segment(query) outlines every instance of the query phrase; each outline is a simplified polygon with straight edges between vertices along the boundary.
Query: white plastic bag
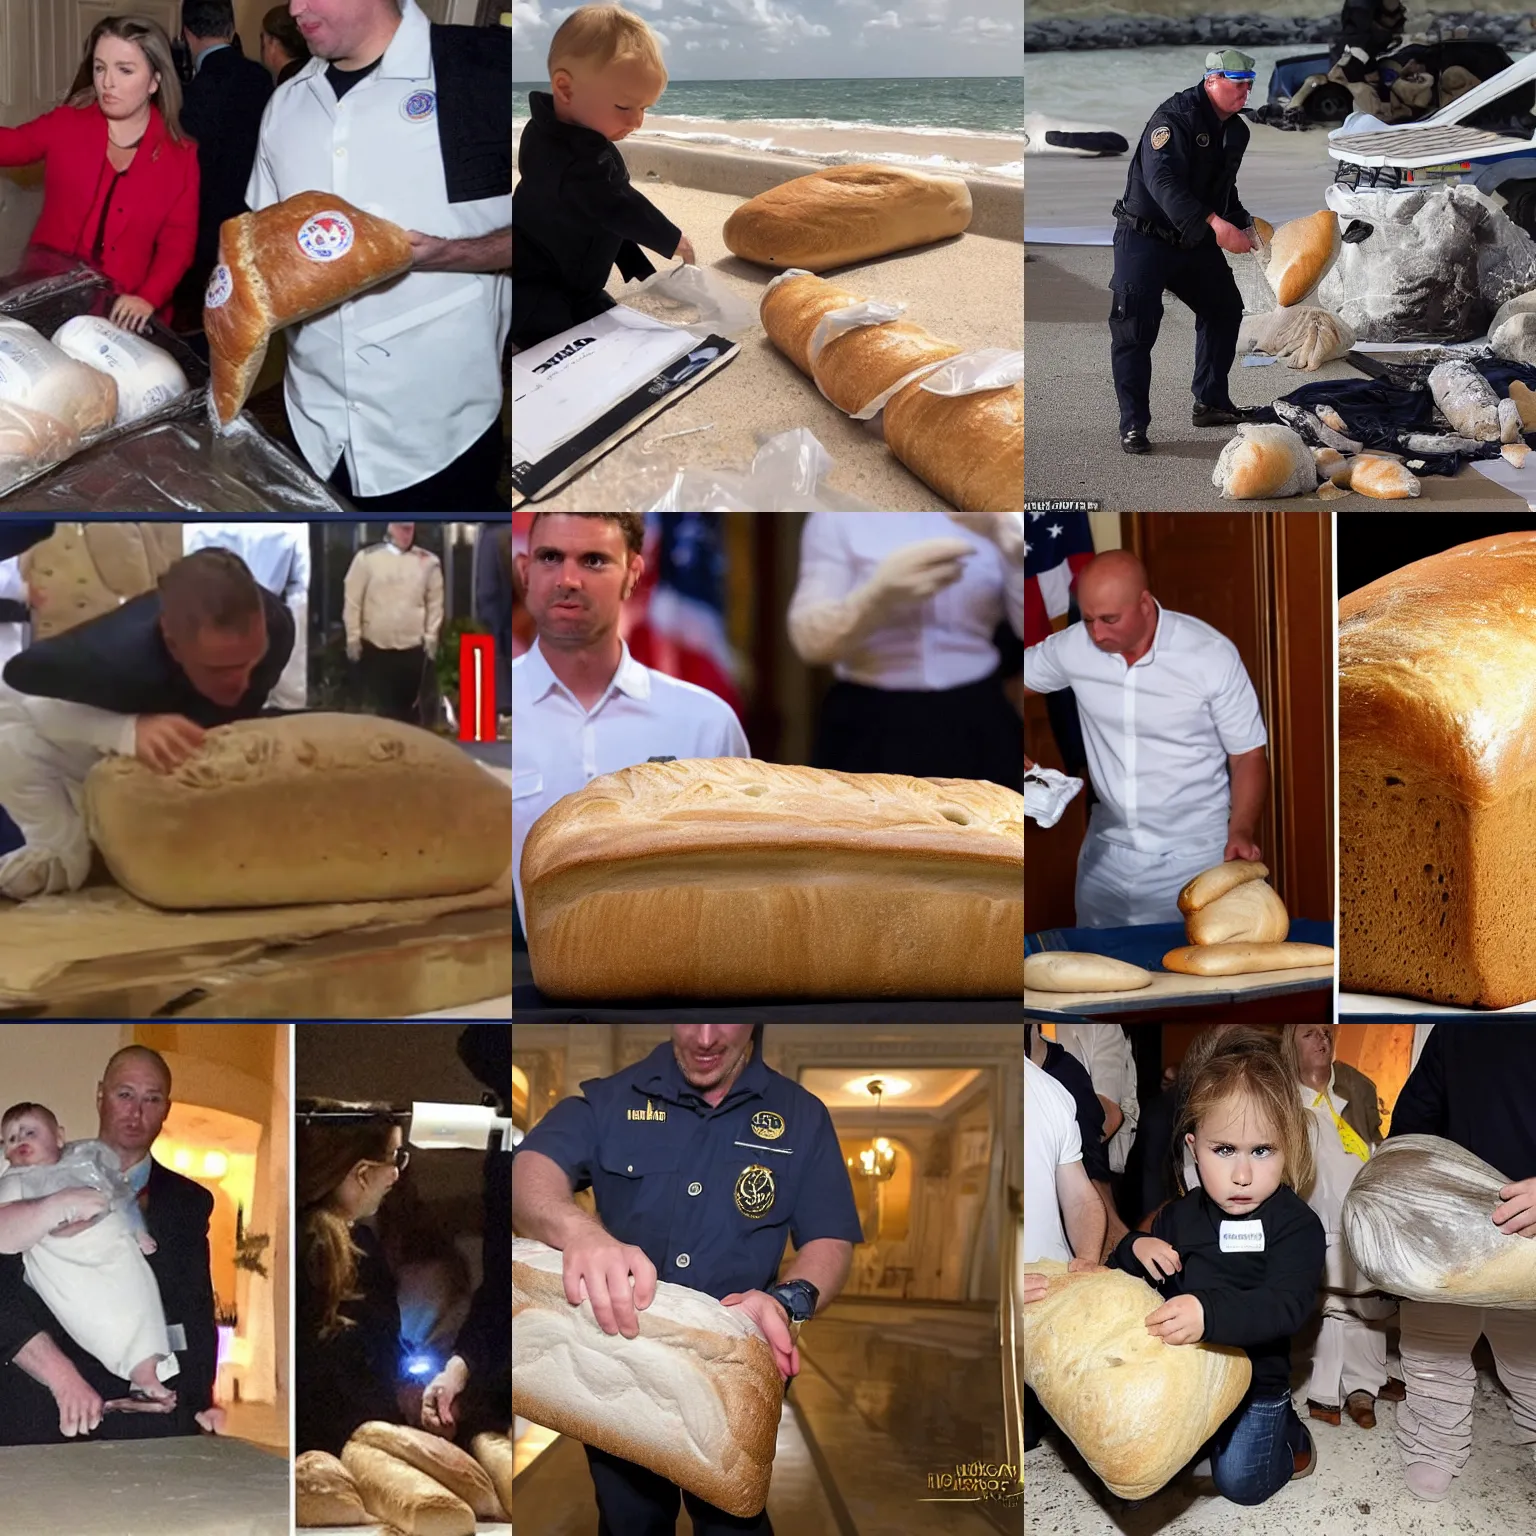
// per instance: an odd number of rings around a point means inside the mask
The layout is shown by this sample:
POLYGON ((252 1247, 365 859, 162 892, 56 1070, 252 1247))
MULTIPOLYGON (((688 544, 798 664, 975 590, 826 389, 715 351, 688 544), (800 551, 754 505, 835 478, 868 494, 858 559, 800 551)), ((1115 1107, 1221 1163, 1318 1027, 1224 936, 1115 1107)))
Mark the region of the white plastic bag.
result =
POLYGON ((1037 766, 1027 772, 1024 780, 1025 814, 1043 828, 1050 828, 1056 824, 1073 798, 1083 789, 1084 781, 1064 774, 1059 771, 1037 766))
POLYGON ((662 322, 701 332, 708 330, 735 340, 759 321, 757 310, 751 303, 735 294, 716 273, 698 265, 687 264, 657 273, 626 294, 621 303, 662 322))

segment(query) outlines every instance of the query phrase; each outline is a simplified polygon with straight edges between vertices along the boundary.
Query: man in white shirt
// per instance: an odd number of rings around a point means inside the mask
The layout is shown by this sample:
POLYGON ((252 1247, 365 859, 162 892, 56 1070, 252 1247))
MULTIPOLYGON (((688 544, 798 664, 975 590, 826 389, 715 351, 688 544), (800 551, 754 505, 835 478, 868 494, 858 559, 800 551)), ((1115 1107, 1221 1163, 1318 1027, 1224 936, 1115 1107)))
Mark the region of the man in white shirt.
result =
POLYGON ((271 710, 303 711, 307 706, 307 679, 308 596, 311 573, 309 523, 238 521, 234 522, 189 522, 183 526, 183 553, 188 555, 201 548, 216 547, 228 549, 239 555, 259 585, 282 600, 294 619, 294 645, 288 661, 266 704, 271 710))
POLYGON ((495 488, 504 458, 500 424, 504 391, 501 362, 511 325, 510 40, 505 28, 432 27, 414 0, 291 0, 290 12, 312 51, 310 63, 275 91, 265 113, 246 200, 257 211, 309 189, 328 191, 408 229, 415 259, 410 273, 288 329, 285 399, 293 433, 314 474, 335 484, 360 510, 467 513, 505 510, 495 488))
POLYGON ((636 513, 542 513, 536 513, 529 534, 529 553, 514 556, 519 580, 539 633, 534 646, 512 663, 513 819, 513 876, 518 915, 522 919, 521 852, 533 823, 559 799, 584 787, 592 778, 656 758, 750 757, 747 740, 734 712, 719 696, 636 663, 619 634, 620 611, 643 575, 643 519, 636 513))
POLYGON ((1131 552, 1116 549, 1095 557, 1078 575, 1077 594, 1082 620, 1024 651, 1024 692, 1043 694, 1071 687, 1077 700, 1092 781, 1098 798, 1079 857, 1076 886, 1077 926, 1112 927, 1180 921, 1177 893, 1194 875, 1225 860, 1261 858, 1255 835, 1268 786, 1267 736, 1254 689, 1233 642, 1199 619, 1162 608, 1149 591, 1145 567, 1131 552))

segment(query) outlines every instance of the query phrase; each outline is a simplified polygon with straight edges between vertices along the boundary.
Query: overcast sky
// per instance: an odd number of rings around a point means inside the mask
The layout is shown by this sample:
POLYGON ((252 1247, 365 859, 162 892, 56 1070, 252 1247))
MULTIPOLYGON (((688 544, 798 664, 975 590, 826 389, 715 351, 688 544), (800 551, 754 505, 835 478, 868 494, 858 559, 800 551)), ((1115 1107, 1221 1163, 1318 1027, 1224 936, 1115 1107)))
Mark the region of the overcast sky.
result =
MULTIPOLYGON (((1018 0, 774 0, 772 0, 623 0, 658 36, 671 80, 1001 75, 1022 73, 1021 7, 1018 0)), ((545 78, 547 47, 560 22, 577 7, 540 0, 512 0, 514 78, 520 81, 545 78)))

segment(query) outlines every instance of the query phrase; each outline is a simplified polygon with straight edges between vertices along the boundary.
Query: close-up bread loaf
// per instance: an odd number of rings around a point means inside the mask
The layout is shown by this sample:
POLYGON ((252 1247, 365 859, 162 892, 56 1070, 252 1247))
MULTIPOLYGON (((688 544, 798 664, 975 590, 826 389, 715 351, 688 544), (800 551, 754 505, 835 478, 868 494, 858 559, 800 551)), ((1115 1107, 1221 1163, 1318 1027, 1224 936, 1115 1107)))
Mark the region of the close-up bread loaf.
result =
POLYGON ((168 909, 234 908, 403 899, 481 891, 505 875, 510 856, 510 798, 500 782, 452 744, 427 731, 375 716, 315 713, 243 721, 210 730, 199 750, 174 772, 159 774, 134 757, 102 758, 86 777, 87 828, 115 879, 140 900, 168 909))
POLYGON ((1146 1330, 1145 1318, 1162 1303, 1159 1294, 1142 1279, 1117 1271, 1070 1273, 1060 1261, 1044 1260, 1024 1265, 1024 1273, 1048 1276, 1047 1296, 1019 1309, 1025 1378, 1045 1408, 1108 1488, 1127 1500, 1150 1497, 1182 1468, 1243 1398, 1252 1378, 1252 1365, 1243 1349, 1202 1343, 1174 1346, 1146 1330))
POLYGON ((642 1465, 741 1519, 758 1514, 765 1506, 783 1400, 783 1384, 771 1350, 754 1321, 739 1308, 727 1308, 708 1294, 660 1281, 651 1305, 637 1312, 637 1338, 604 1334, 587 1300, 573 1308, 565 1297, 561 1253, 537 1242, 514 1238, 512 1272, 513 1414, 642 1465))
POLYGON ((972 202, 969 187, 963 179, 872 163, 828 167, 785 182, 744 202, 729 215, 722 230, 725 244, 735 255, 760 265, 783 270, 793 267, 819 272, 947 238, 963 232, 971 220, 972 202))
POLYGON ((1023 795, 990 782, 847 773, 723 757, 642 764, 600 777, 559 801, 535 822, 524 844, 520 869, 534 982, 547 997, 567 1001, 657 998, 1020 997, 1023 954, 1023 795))
POLYGON ((475 1516, 470 1507, 431 1476, 385 1452, 351 1440, 343 1449, 341 1462, 352 1476, 368 1514, 407 1536, 475 1536, 475 1516))
POLYGON ((505 1516, 509 1521, 512 1516, 513 1451, 510 1433, 504 1435, 488 1432, 474 1436, 469 1447, 476 1460, 489 1475, 498 1495, 505 1516))
POLYGON ((1531 872, 1536 862, 1536 532, 1515 532, 1476 540, 1411 563, 1345 595, 1339 602, 1338 675, 1339 718, 1340 984, 1344 990, 1412 996, 1440 1003, 1503 1008, 1536 998, 1536 922, 1530 900, 1531 872))
POLYGON ((407 1426, 368 1420, 354 1431, 350 1443, 364 1445, 396 1457, 435 1479, 449 1491, 469 1505, 479 1520, 501 1519, 500 1502, 488 1473, 470 1454, 444 1438, 407 1426))

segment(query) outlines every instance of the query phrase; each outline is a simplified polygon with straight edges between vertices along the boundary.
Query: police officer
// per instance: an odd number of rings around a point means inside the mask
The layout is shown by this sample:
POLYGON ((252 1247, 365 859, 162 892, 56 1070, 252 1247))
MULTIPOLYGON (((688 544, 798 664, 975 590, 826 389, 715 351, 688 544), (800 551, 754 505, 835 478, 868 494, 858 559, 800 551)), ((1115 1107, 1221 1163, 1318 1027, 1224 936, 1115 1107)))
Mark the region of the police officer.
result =
MULTIPOLYGON (((853 1245, 863 1239, 852 1190, 828 1111, 811 1093, 765 1065, 752 1024, 672 1025, 671 1040, 623 1072, 581 1083, 581 1095, 559 1102, 526 1136, 512 1164, 514 1230, 562 1250, 565 1293, 572 1306, 587 1298, 605 1333, 638 1336, 636 1312, 650 1306, 658 1279, 700 1290, 749 1315, 763 1331, 786 1383, 801 1368, 792 1328, 828 1305, 847 1281, 853 1245), (592 1187, 596 1219, 572 1202, 572 1191, 592 1187), (775 1282, 787 1235, 797 1250, 782 1283, 775 1282)), ((673 1536, 680 1490, 658 1474, 590 1446, 586 1448, 600 1513, 600 1536, 673 1536)), ((697 1536, 773 1536, 766 1512, 748 1519, 734 1518, 690 1492, 683 1494, 697 1536)))
POLYGON ((1193 421, 1196 427, 1229 426, 1252 416, 1232 404, 1226 380, 1235 356, 1243 303, 1222 252, 1247 253, 1258 245, 1251 218, 1238 197, 1235 178, 1249 139, 1249 129, 1239 114, 1255 77, 1254 58, 1233 48, 1207 54, 1204 81, 1163 101, 1149 119, 1130 167, 1124 196, 1113 208, 1117 218, 1110 325, 1112 370, 1119 407, 1122 449, 1135 455, 1149 452, 1151 358, 1163 314, 1162 294, 1166 288, 1193 310, 1197 318, 1193 421))

